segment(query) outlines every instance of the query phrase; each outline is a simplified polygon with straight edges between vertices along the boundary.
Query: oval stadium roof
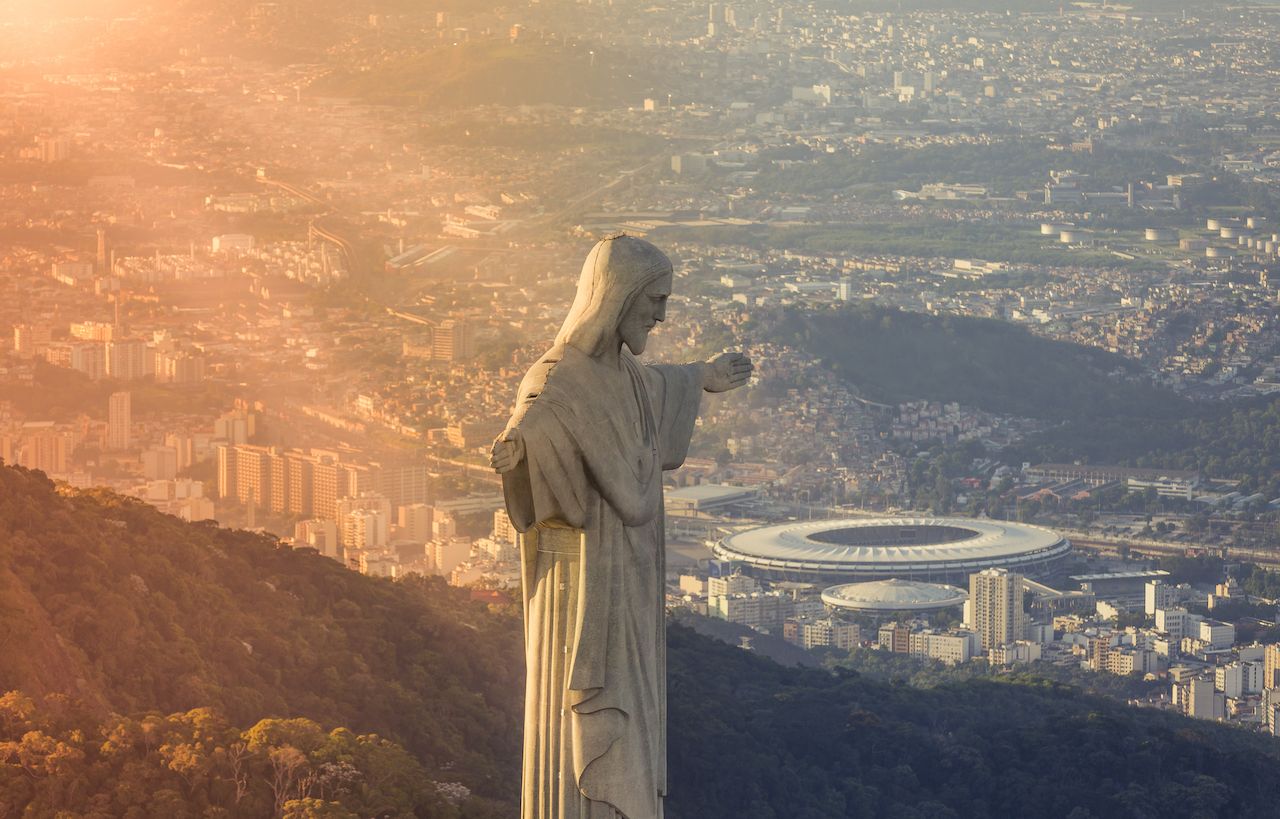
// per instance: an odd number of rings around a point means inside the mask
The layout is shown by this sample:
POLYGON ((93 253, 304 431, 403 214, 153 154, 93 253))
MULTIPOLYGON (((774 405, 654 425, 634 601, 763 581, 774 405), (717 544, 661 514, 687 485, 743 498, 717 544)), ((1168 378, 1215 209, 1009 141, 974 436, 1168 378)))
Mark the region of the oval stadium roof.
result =
POLYGON ((997 520, 922 516, 918 517, 858 518, 783 523, 739 532, 726 537, 713 548, 718 557, 773 571, 887 578, 979 571, 994 566, 1013 568, 1038 565, 1065 556, 1070 550, 1070 543, 1057 533, 1042 527, 997 520))
POLYGON ((965 591, 953 586, 898 579, 891 579, 833 586, 823 591, 821 597, 823 602, 831 607, 861 611, 916 611, 938 609, 961 605, 969 597, 965 591))

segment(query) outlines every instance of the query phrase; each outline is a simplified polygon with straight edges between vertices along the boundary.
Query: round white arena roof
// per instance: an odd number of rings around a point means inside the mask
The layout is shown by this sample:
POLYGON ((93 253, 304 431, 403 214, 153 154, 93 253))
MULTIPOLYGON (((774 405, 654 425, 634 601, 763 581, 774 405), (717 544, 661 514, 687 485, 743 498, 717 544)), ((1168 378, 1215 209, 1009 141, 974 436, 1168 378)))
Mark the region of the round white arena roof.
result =
POLYGON ((724 538, 713 549, 717 557, 783 575, 816 575, 854 579, 911 578, 937 579, 965 575, 996 566, 1033 572, 1069 554, 1070 542, 1050 529, 999 520, 923 516, 919 517, 863 518, 794 522, 742 531, 724 538))
POLYGON ((898 579, 883 580, 833 586, 823 591, 821 597, 823 603, 835 608, 874 612, 934 610, 962 605, 968 597, 967 592, 953 586, 898 579))

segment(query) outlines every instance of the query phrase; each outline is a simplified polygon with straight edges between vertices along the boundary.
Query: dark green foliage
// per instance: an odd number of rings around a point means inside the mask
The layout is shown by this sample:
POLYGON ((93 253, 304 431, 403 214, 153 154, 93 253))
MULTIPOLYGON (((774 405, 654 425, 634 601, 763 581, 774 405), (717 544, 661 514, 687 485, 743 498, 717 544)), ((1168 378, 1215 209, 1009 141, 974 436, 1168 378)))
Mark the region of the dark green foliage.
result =
POLYGON ((1240 584, 1244 591, 1251 595, 1273 600, 1280 599, 1280 572, 1270 571, 1251 563, 1245 563, 1234 567, 1231 573, 1240 584))
POLYGON ((935 316, 865 303, 830 311, 816 312, 786 311, 778 322, 779 337, 798 344, 827 363, 868 398, 888 403, 917 399, 952 401, 993 412, 1056 421, 1139 416, 1172 417, 1183 410, 1184 400, 1139 380, 1135 366, 1121 357, 1100 350, 1038 337, 1008 322, 947 315, 935 316))
POLYGON ((1023 677, 1014 682, 972 681, 925 690, 873 682, 852 674, 782 668, 730 646, 710 644, 679 627, 671 629, 671 819, 746 817, 762 819, 824 819, 846 817, 1268 816, 1280 797, 1280 781, 1272 773, 1280 758, 1280 743, 1234 729, 1136 709, 1096 698, 1053 682, 1023 677))
POLYGON ((1280 495, 1280 399, 1264 398, 1242 404, 1190 407, 1188 417, 1173 419, 1141 417, 1137 412, 1117 418, 1082 419, 1045 433, 1031 442, 1035 459, 1056 460, 1082 458, 1099 463, 1107 462, 1179 469, 1199 469, 1211 477, 1244 479, 1243 490, 1264 492, 1268 500, 1280 495))
POLYGON ((178 712, 210 706, 239 726, 272 716, 297 716, 387 737, 404 744, 430 770, 448 769, 475 790, 505 797, 515 790, 508 773, 517 766, 521 692, 509 673, 520 664, 520 636, 510 612, 493 612, 437 578, 384 582, 356 574, 312 552, 293 552, 255 534, 184 523, 133 500, 100 491, 60 495, 39 473, 0 467, 0 612, 5 612, 4 659, 0 664, 0 692, 18 688, 34 695, 63 692, 96 704, 100 713, 178 712))
MULTIPOLYGON (((128 819, 161 816, 168 818, 284 816, 299 819, 413 816, 459 819, 465 815, 499 817, 497 810, 478 800, 462 814, 406 750, 374 735, 358 736, 343 728, 327 732, 309 719, 263 720, 245 731, 231 726, 214 710, 200 709, 164 716, 153 714, 137 719, 112 717, 86 731, 92 720, 54 697, 40 704, 16 691, 0 696, 0 815, 124 817, 128 819)), ((457 801, 465 800, 465 792, 453 792, 457 801)))
POLYGON ((1211 555, 1187 556, 1161 556, 1157 562, 1158 568, 1170 572, 1167 582, 1174 584, 1182 583, 1215 584, 1224 580, 1224 561, 1219 557, 1211 555))
POLYGON ((1165 682, 1145 681, 1142 675, 1122 676, 1079 668, 1048 663, 1018 666, 1014 670, 992 666, 980 659, 957 665, 948 665, 936 660, 906 654, 867 649, 858 649, 848 653, 833 652, 827 662, 830 667, 854 671, 872 680, 896 683, 905 682, 916 688, 932 688, 962 683, 971 680, 999 679, 1006 682, 1040 685, 1050 681, 1089 693, 1123 701, 1145 697, 1166 686, 1165 682))

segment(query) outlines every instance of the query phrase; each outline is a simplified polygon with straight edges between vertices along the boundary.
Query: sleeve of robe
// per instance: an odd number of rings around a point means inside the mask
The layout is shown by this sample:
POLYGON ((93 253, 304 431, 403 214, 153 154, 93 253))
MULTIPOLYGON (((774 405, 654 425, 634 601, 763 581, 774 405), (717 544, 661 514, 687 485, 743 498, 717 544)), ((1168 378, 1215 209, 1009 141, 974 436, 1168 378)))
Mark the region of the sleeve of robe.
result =
POLYGON ((575 528, 582 528, 585 524, 588 499, 590 495, 580 442, 572 432, 576 425, 573 410, 550 400, 529 400, 513 420, 511 426, 518 425, 525 448, 525 457, 515 469, 503 475, 504 494, 512 524, 519 532, 526 532, 539 523, 557 521, 575 528))
POLYGON ((663 471, 679 468, 686 458, 700 404, 702 389, 702 365, 698 364, 682 365, 652 365, 643 367, 657 419, 660 441, 659 445, 663 471))

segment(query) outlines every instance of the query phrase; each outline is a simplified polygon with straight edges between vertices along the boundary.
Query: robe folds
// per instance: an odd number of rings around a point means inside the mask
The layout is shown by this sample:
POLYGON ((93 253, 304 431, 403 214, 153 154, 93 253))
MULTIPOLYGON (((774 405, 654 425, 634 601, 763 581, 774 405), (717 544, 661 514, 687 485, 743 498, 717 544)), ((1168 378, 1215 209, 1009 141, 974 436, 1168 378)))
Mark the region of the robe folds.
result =
POLYGON ((661 475, 684 461, 701 399, 700 365, 646 366, 623 349, 617 368, 568 345, 556 345, 525 377, 509 429, 518 428, 525 445, 524 461, 503 476, 508 514, 520 535, 527 663, 522 819, 661 819, 666 785, 666 677, 664 591, 665 565, 661 475))

